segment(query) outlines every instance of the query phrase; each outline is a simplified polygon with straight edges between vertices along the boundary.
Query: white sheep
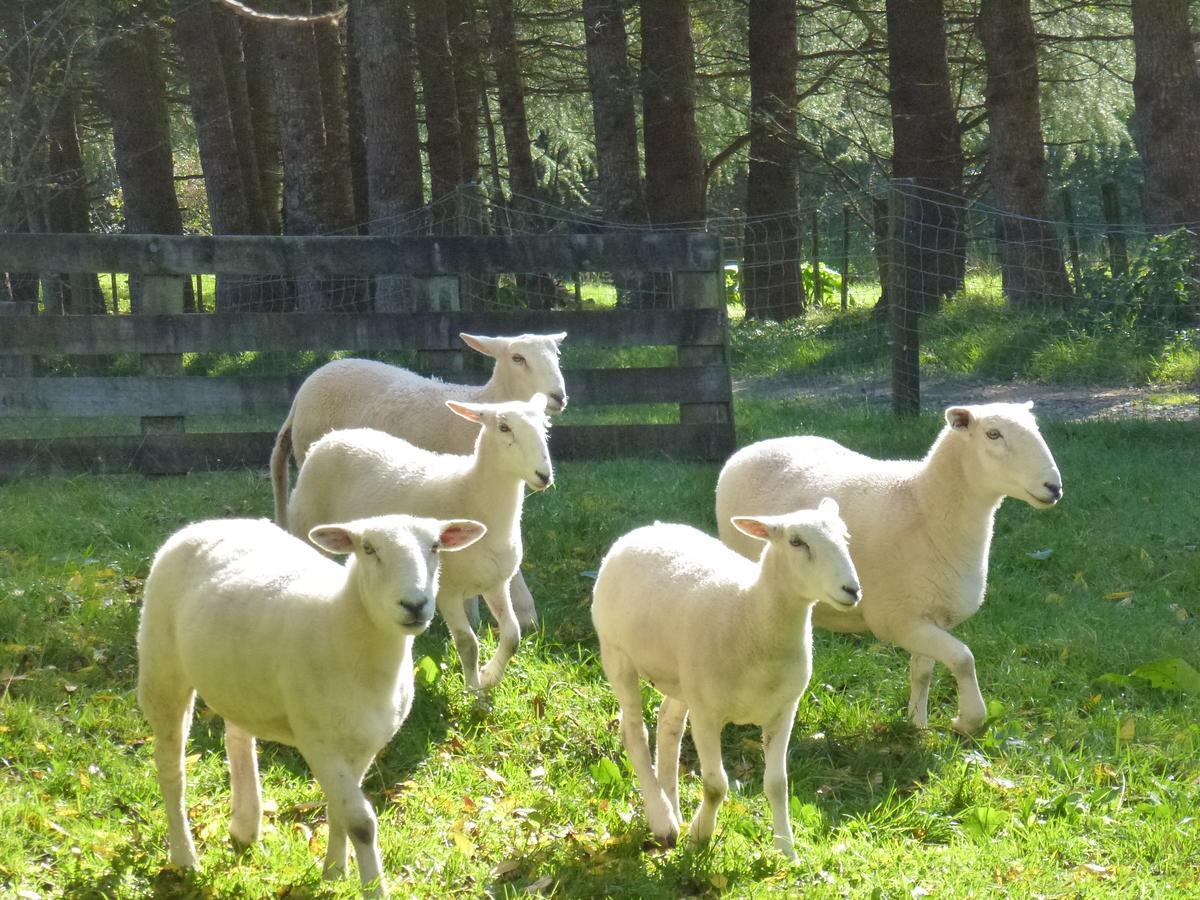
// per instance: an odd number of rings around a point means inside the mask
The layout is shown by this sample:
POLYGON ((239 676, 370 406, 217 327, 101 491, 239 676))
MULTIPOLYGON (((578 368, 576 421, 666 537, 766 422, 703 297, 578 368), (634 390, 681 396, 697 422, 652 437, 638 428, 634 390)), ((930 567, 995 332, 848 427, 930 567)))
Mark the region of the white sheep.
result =
POLYGON ((436 454, 375 429, 350 429, 332 432, 313 444, 302 467, 290 500, 288 518, 293 534, 302 535, 316 523, 354 516, 393 513, 474 518, 488 526, 487 536, 467 551, 444 560, 437 603, 456 643, 467 687, 474 692, 493 688, 519 644, 521 630, 512 607, 509 584, 522 559, 521 518, 525 486, 542 491, 554 482, 547 441, 546 397, 538 393, 530 401, 493 404, 446 403, 456 414, 476 424, 477 440, 472 455, 436 454), (468 619, 465 603, 481 593, 496 619, 500 633, 495 654, 480 675, 477 639, 468 619))
POLYGON ((725 543, 750 558, 758 548, 724 523, 731 511, 751 508, 773 513, 830 496, 837 500, 854 539, 852 554, 864 586, 864 600, 854 613, 838 615, 818 610, 813 621, 820 627, 838 631, 867 631, 912 653, 909 714, 915 727, 927 728, 928 693, 935 660, 945 664, 957 680, 960 706, 952 727, 962 733, 974 733, 986 722, 986 712, 971 651, 949 631, 973 615, 983 604, 994 515, 1005 496, 1018 497, 1038 509, 1053 506, 1062 497, 1062 478, 1031 411, 1032 404, 995 404, 951 407, 945 411, 946 425, 922 461, 875 460, 821 437, 788 437, 758 442, 737 452, 725 463, 716 489, 716 511, 725 543))
POLYGON ((600 646, 601 663, 620 704, 622 737, 643 795, 649 827, 658 841, 671 847, 679 832, 678 761, 682 732, 689 714, 702 771, 703 799, 690 827, 690 839, 699 844, 709 840, 728 785, 721 754, 721 731, 727 722, 762 726, 765 757, 764 789, 773 815, 774 846, 795 859, 789 818, 786 755, 795 712, 811 675, 811 614, 816 602, 851 608, 859 601, 859 582, 848 551, 845 527, 832 500, 824 500, 818 508, 776 516, 734 516, 731 524, 751 539, 766 542, 758 562, 748 562, 711 537, 689 526, 659 523, 634 530, 618 540, 603 560, 595 583, 592 616, 600 646), (651 764, 639 678, 648 679, 664 696, 658 715, 656 765, 651 764))
POLYGON ((190 525, 168 539, 156 556, 147 579, 138 638, 138 699, 154 734, 156 767, 167 810, 170 859, 173 864, 192 868, 198 864, 185 804, 185 745, 197 693, 224 721, 231 785, 231 837, 248 846, 259 837, 262 804, 255 749, 256 737, 292 745, 301 752, 328 798, 329 835, 324 877, 337 877, 346 869, 347 837, 352 842, 364 886, 375 883, 375 895, 385 894, 375 815, 359 786, 365 770, 407 716, 413 697, 412 640, 428 626, 435 609, 439 550, 461 550, 479 539, 486 530, 479 522, 388 516, 314 528, 309 539, 330 552, 352 554, 343 568, 266 520, 213 520, 190 525))
MULTIPOLYGON (((325 364, 306 378, 295 395, 290 411, 277 436, 270 462, 277 525, 286 529, 290 455, 300 467, 313 443, 331 430, 361 427, 376 428, 434 452, 470 454, 476 438, 476 430, 446 410, 445 401, 491 403, 529 399, 538 392, 547 395, 551 415, 563 411, 568 401, 559 362, 559 346, 566 337, 566 332, 553 334, 525 334, 508 338, 459 334, 467 346, 496 360, 490 380, 481 386, 452 383, 424 377, 409 370, 370 360, 342 359, 325 364)), ((527 628, 536 624, 536 607, 520 571, 510 589, 520 625, 527 628)))

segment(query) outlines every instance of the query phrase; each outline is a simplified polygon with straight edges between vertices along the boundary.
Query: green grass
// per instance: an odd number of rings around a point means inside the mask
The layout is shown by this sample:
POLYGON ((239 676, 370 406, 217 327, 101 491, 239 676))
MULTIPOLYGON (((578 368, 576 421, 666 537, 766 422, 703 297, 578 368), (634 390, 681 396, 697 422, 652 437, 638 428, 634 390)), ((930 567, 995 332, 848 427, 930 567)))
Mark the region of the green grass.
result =
MULTIPOLYGON (((973 648, 993 718, 978 740, 961 740, 947 730, 956 695, 942 670, 931 698, 931 732, 916 733, 904 721, 908 662, 901 652, 866 639, 817 633, 813 687, 801 706, 788 761, 800 864, 790 865, 771 850, 760 753, 753 729, 727 728, 724 759, 734 787, 709 850, 648 851, 639 795, 622 756, 613 697, 599 670, 588 612, 591 571, 619 533, 659 518, 712 528, 714 465, 620 460, 559 465, 557 489, 528 499, 526 574, 545 624, 524 642, 489 711, 467 701, 452 644, 440 623, 416 641, 416 656, 430 658, 410 719, 368 773, 365 786, 379 813, 385 867, 399 896, 508 896, 535 885, 558 896, 804 895, 877 897, 1030 895, 1171 897, 1200 894, 1200 697, 1115 679, 1156 658, 1180 657, 1200 668, 1197 435, 1192 424, 1138 422, 1047 425, 1046 434, 1065 476, 1064 504, 1043 513, 1011 500, 998 513, 988 603, 958 631, 973 648)), ((0 486, 0 894, 76 897, 356 896, 355 880, 326 886, 318 878, 325 836, 320 794, 294 750, 266 744, 260 753, 266 794, 273 801, 263 842, 242 855, 232 850, 227 833, 228 793, 219 722, 202 710, 193 729, 188 799, 203 868, 192 876, 165 869, 165 823, 145 724, 134 702, 136 624, 141 584, 154 550, 176 527, 199 518, 269 514, 271 492, 264 470, 171 478, 115 477, 37 478, 0 486)), ((865 409, 755 401, 738 407, 741 441, 796 431, 818 431, 872 454, 922 453, 939 427, 935 416, 900 422, 865 409)), ((694 754, 685 742, 683 803, 689 815, 700 797, 694 754)))
MULTIPOLYGON (((945 303, 941 311, 923 321, 921 337, 922 374, 956 373, 985 380, 1006 381, 1016 378, 1059 384, 1191 384, 1200 373, 1200 331, 1144 321, 1135 323, 1115 319, 1092 310, 1013 311, 1004 299, 997 276, 979 274, 968 276, 965 291, 945 303)), ((878 292, 878 285, 856 284, 850 310, 844 314, 834 304, 812 310, 803 318, 782 323, 737 320, 731 333, 734 364, 746 375, 769 375, 790 371, 852 376, 887 372, 892 360, 888 322, 870 314, 878 292)))

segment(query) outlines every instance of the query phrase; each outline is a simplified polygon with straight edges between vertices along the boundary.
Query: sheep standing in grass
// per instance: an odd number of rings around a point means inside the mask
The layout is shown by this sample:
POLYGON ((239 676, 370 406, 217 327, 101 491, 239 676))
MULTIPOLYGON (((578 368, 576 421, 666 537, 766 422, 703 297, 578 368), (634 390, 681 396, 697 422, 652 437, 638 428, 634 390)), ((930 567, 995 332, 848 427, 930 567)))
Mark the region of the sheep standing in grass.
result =
POLYGON ((231 836, 243 845, 257 841, 261 824, 261 797, 255 749, 256 737, 297 746, 327 796, 329 835, 324 875, 334 877, 345 871, 348 837, 354 848, 362 881, 384 894, 376 818, 359 785, 367 767, 407 716, 413 698, 412 640, 429 625, 435 608, 439 550, 461 550, 479 539, 486 529, 480 523, 388 516, 314 528, 309 539, 330 552, 352 554, 343 568, 265 520, 214 520, 191 525, 173 535, 158 552, 146 581, 138 640, 138 699, 154 733, 157 773, 167 809, 171 863, 189 868, 198 865, 184 801, 186 739, 196 694, 225 721, 232 794, 231 836))
POLYGON ((508 586, 523 557, 520 524, 525 486, 542 491, 554 482, 547 441, 546 398, 538 393, 531 401, 490 404, 447 403, 448 408, 476 425, 478 433, 473 455, 436 454, 375 429, 349 429, 330 433, 313 444, 298 477, 290 502, 288 518, 294 534, 301 535, 317 523, 353 516, 392 513, 473 518, 487 525, 488 535, 470 549, 443 561, 437 604, 455 640, 468 689, 476 692, 494 687, 519 644, 521 630, 512 607, 508 586), (480 674, 478 663, 478 642, 468 619, 465 603, 481 593, 496 619, 500 633, 496 653, 480 674))
MULTIPOLYGON (((489 382, 480 386, 444 382, 376 361, 357 359, 335 360, 316 370, 304 381, 294 397, 292 407, 277 436, 270 462, 277 525, 287 529, 288 465, 289 455, 301 466, 313 442, 334 429, 376 428, 434 452, 469 454, 474 446, 477 430, 446 410, 445 402, 492 403, 529 399, 539 392, 549 397, 548 410, 555 415, 566 407, 567 397, 559 362, 559 347, 567 333, 505 337, 476 336, 463 333, 459 337, 471 348, 496 360, 489 382)), ((523 576, 518 571, 510 590, 520 623, 527 628, 536 624, 536 608, 523 576)))
POLYGON ((719 477, 715 503, 722 539, 733 549, 752 559, 758 547, 724 522, 732 511, 751 508, 773 513, 830 496, 837 500, 853 537, 853 557, 864 584, 864 601, 852 614, 817 611, 813 621, 820 627, 838 631, 867 631, 912 653, 909 716, 918 729, 927 727, 928 694, 935 660, 947 666, 957 680, 960 707, 952 726, 961 733, 973 733, 983 726, 987 716, 970 649, 949 631, 973 615, 983 603, 994 515, 1005 496, 1018 497, 1037 509, 1052 507, 1062 496, 1062 477, 1027 404, 996 404, 951 407, 945 411, 946 426, 922 461, 878 461, 820 437, 791 437, 762 441, 740 450, 727 461, 719 477))
POLYGON ((727 722, 762 725, 765 757, 764 788, 772 810, 775 847, 795 858, 789 819, 786 754, 796 710, 811 674, 811 614, 815 603, 852 608, 859 600, 859 582, 847 548, 847 536, 835 502, 825 499, 819 508, 770 517, 733 517, 732 526, 765 546, 757 563, 743 559, 716 540, 689 526, 659 523, 634 530, 618 540, 603 560, 595 583, 592 617, 599 640, 602 665, 620 704, 623 741, 638 778, 651 831, 663 845, 674 845, 679 831, 678 762, 682 732, 689 714, 702 771, 703 799, 689 830, 692 841, 702 843, 709 839, 728 786, 721 755, 721 731, 727 722), (658 716, 656 765, 652 765, 642 710, 641 677, 650 681, 664 696, 658 716))

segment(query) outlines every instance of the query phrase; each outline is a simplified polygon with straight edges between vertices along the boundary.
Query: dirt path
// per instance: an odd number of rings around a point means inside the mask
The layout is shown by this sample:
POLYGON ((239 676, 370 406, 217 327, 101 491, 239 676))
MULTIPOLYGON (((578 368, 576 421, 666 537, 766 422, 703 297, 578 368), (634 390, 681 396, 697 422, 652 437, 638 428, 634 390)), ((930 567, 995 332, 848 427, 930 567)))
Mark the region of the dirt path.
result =
MULTIPOLYGON (((1195 393, 1161 388, 1137 387, 1047 385, 1033 382, 990 383, 949 375, 923 377, 921 387, 923 408, 937 408, 962 403, 1035 401, 1039 416, 1068 421, 1090 421, 1106 419, 1148 419, 1174 421, 1196 421, 1200 416, 1200 408, 1195 393)), ((861 401, 873 406, 886 407, 891 401, 890 381, 885 377, 847 378, 824 375, 779 375, 734 379, 734 395, 756 398, 861 401)))

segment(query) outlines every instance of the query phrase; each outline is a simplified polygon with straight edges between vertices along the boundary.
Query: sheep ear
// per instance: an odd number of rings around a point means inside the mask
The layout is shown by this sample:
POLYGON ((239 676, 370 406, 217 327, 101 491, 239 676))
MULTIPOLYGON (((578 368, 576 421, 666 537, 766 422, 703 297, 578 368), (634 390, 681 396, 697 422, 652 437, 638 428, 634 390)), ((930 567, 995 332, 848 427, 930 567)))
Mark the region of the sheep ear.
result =
POLYGON ((731 522, 738 530, 747 535, 756 539, 765 541, 769 539, 769 533, 770 527, 768 523, 760 519, 748 517, 740 517, 736 516, 731 518, 731 522))
POLYGON ((484 536, 487 530, 485 525, 477 521, 463 519, 465 520, 451 520, 440 523, 439 550, 459 550, 469 546, 484 536))
POLYGON ((965 407, 951 407, 945 410, 945 420, 950 427, 956 430, 966 430, 972 422, 973 418, 971 411, 965 407))
POLYGON ((344 526, 332 525, 324 525, 311 528, 308 537, 311 542, 322 549, 334 554, 347 554, 353 552, 355 544, 355 535, 344 526))
POLYGON ((1023 406, 1027 411, 1031 411, 1034 407, 1034 401, 1030 400, 1024 403, 1023 406))
POLYGON ((567 337, 567 332, 562 332, 558 333, 546 335, 553 340, 556 344, 560 345, 567 337))
POLYGON ((470 421, 478 423, 482 421, 482 411, 477 405, 448 400, 444 403, 452 412, 470 421))
POLYGON ((502 338, 472 335, 465 333, 460 333, 460 337, 467 346, 482 354, 493 357, 499 357, 505 353, 508 342, 502 338))
POLYGON ((825 515, 834 517, 838 516, 840 512, 840 508, 836 500, 830 497, 826 497, 821 500, 818 509, 825 515))

